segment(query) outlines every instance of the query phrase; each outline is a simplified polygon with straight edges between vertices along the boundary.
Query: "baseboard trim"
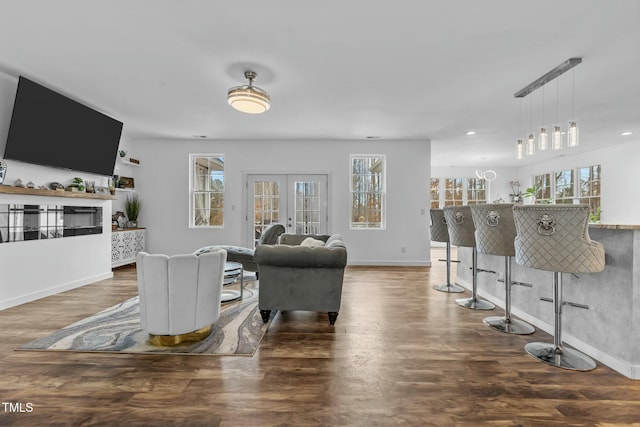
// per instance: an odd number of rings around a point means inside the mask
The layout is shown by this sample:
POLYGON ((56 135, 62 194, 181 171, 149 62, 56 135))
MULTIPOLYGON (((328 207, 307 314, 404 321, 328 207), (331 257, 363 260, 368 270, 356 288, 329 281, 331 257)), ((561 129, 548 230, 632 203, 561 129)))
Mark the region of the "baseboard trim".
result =
MULTIPOLYGON (((569 334, 563 333, 563 342, 584 353, 601 363, 623 375, 633 380, 640 380, 640 365, 635 365, 599 350, 569 334)), ((553 336, 554 326, 538 319, 523 311, 515 307, 512 307, 512 314, 522 320, 553 336)), ((478 295, 487 300, 493 303, 498 307, 504 309, 504 301, 492 295, 487 294, 478 289, 478 295)), ((463 280, 459 280, 457 283, 470 290, 471 286, 463 280)), ((554 338, 550 338, 551 343, 554 338)))
POLYGON ((358 260, 354 261, 349 259, 348 265, 353 266, 400 266, 423 267, 431 267, 432 263, 429 261, 376 261, 358 260))
POLYGON ((0 301, 0 310, 2 310, 37 300, 42 298, 87 285, 95 282, 113 277, 113 273, 111 271, 104 273, 72 282, 56 286, 10 299, 0 301))

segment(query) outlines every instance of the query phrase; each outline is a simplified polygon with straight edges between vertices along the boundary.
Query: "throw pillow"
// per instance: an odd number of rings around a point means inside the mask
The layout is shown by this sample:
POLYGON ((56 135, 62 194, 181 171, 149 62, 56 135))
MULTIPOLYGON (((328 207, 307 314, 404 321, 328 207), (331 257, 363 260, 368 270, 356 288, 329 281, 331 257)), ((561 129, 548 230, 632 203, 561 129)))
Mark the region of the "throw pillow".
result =
POLYGON ((325 243, 321 240, 315 239, 311 237, 306 237, 300 244, 300 246, 313 247, 320 247, 325 245, 325 243))

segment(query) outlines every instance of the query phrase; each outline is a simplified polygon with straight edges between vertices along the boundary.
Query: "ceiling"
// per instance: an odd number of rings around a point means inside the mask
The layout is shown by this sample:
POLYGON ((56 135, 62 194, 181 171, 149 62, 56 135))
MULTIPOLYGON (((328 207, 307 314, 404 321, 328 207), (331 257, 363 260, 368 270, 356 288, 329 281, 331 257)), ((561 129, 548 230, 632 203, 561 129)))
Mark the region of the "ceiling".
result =
POLYGON ((192 138, 256 140, 363 140, 373 136, 383 140, 424 139, 432 140, 432 165, 470 167, 523 165, 566 154, 627 142, 640 142, 640 2, 633 0, 543 0, 526 2, 509 0, 405 0, 401 1, 329 0, 306 2, 295 0, 247 0, 241 1, 177 0, 97 1, 75 0, 17 0, 3 3, 0 18, 0 71, 16 77, 21 74, 124 121, 125 138, 192 138), (542 125, 542 115, 550 126, 557 119, 565 128, 573 110, 580 127, 581 147, 515 160, 515 139, 542 125), (264 115, 239 114, 225 103, 227 88, 247 83, 242 74, 247 68, 258 72, 255 84, 270 93, 273 107, 264 115), (570 57, 583 57, 581 65, 523 99, 514 98, 514 93, 570 57), (624 130, 633 132, 632 136, 620 136, 624 130), (467 137, 468 129, 477 133, 467 137))

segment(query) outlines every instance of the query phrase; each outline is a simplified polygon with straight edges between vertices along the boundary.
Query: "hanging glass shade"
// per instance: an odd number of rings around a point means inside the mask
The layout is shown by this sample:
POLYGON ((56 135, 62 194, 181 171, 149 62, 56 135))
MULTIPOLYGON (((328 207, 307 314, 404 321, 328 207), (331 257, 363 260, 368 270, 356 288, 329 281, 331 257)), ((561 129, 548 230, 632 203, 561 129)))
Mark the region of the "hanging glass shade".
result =
POLYGON ((552 135, 551 146, 552 150, 561 150, 563 144, 562 139, 562 134, 560 126, 555 125, 552 135))
POLYGON ((523 158, 524 152, 524 147, 523 140, 521 139, 517 139, 516 150, 516 158, 517 160, 521 160, 523 158))
POLYGON ((576 121, 570 121, 569 124, 569 128, 567 133, 568 137, 567 140, 567 146, 570 147, 577 147, 579 144, 579 134, 578 130, 577 123, 576 121))

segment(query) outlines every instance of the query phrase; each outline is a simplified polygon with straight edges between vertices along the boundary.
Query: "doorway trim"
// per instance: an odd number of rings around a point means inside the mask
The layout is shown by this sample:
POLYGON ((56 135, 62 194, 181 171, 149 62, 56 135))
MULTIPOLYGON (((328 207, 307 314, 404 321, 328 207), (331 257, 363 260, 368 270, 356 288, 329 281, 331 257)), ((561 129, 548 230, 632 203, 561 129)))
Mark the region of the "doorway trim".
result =
POLYGON ((333 223, 332 218, 332 172, 328 170, 288 170, 282 171, 248 170, 242 172, 242 218, 241 237, 243 244, 250 244, 251 241, 248 235, 249 209, 249 202, 248 198, 249 192, 248 185, 250 176, 255 175, 322 175, 326 176, 327 182, 326 196, 327 210, 327 233, 331 234, 332 227, 333 223))

